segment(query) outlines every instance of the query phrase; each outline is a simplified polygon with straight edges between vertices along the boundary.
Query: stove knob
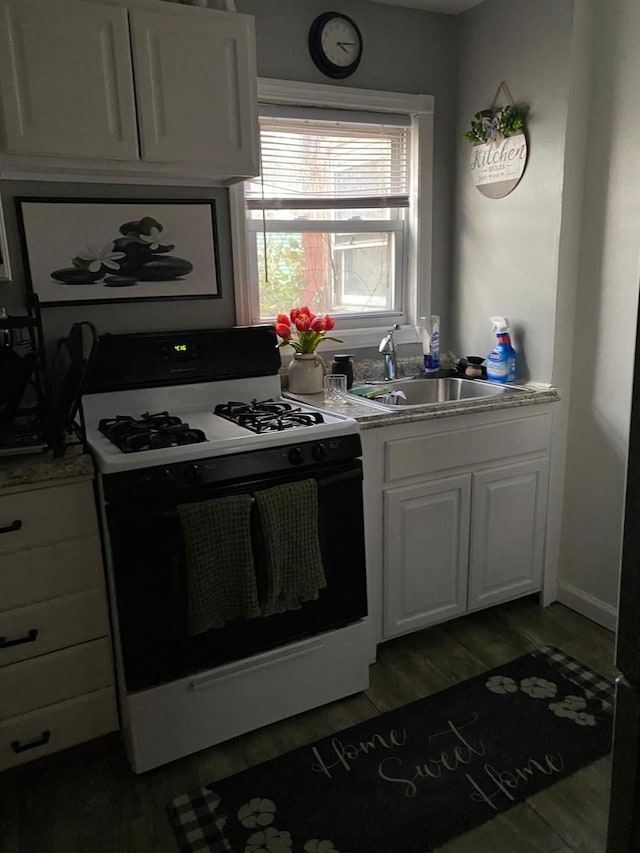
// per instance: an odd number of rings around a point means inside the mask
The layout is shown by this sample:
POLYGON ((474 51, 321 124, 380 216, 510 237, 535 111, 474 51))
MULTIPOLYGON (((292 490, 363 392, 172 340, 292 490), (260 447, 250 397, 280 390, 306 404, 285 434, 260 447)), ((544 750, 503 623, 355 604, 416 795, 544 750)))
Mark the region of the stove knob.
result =
POLYGON ((200 482, 202 477, 202 473, 199 465, 194 463, 188 466, 184 469, 184 476, 186 480, 190 483, 194 484, 200 482))
POLYGON ((324 461, 327 457, 328 453, 326 445, 319 443, 313 446, 311 450, 311 454, 314 460, 319 462, 324 461))
POLYGON ((289 462, 293 465, 301 465, 304 461, 304 453, 301 447, 294 447, 289 450, 288 454, 288 458, 289 462))
POLYGON ((136 483, 137 487, 142 490, 146 492, 152 492, 154 485, 154 479, 150 474, 146 474, 138 477, 136 483))

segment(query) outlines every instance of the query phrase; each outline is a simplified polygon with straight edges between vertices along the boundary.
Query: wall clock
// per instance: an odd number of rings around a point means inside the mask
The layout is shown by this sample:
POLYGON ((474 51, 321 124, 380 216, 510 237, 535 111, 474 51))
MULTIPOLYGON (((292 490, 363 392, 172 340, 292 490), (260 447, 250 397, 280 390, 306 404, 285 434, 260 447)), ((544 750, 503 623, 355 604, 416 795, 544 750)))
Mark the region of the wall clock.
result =
POLYGON ((313 22, 310 28, 308 41, 310 54, 314 62, 321 72, 334 79, 343 79, 351 75, 359 65, 362 56, 363 46, 362 36, 355 22, 347 16, 336 12, 326 12, 319 15, 313 22))

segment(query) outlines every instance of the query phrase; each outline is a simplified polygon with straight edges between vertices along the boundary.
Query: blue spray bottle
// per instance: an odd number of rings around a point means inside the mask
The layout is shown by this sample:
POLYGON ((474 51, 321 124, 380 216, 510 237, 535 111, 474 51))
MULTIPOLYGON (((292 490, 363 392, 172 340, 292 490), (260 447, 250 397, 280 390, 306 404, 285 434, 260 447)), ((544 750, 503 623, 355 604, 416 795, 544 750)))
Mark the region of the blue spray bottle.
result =
POLYGON ((497 339, 497 344, 489 354, 486 361, 487 380, 507 384, 514 382, 516 377, 516 354, 510 339, 508 318, 497 316, 490 317, 497 339))

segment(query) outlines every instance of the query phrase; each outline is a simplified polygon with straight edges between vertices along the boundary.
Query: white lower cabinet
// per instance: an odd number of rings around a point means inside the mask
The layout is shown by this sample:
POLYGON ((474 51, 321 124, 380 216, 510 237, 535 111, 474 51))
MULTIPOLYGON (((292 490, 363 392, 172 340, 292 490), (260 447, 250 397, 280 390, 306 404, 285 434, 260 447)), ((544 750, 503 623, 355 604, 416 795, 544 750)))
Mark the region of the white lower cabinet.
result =
POLYGON ((547 501, 548 459, 544 457, 525 462, 496 467, 473 475, 473 495, 469 571, 468 609, 473 610, 539 590, 541 586, 544 555, 545 531, 545 517, 547 501))
POLYGON ((377 642, 479 609, 541 590, 544 566, 551 417, 548 406, 523 413, 523 409, 484 413, 363 430, 365 477, 365 516, 372 619, 378 624, 377 642))
POLYGON ((55 481, 4 489, 0 495, 0 771, 116 730, 118 726, 108 609, 92 481, 86 477, 80 481, 55 481))
POLYGON ((391 636, 462 614, 467 610, 468 550, 470 519, 471 477, 464 475, 384 491, 385 539, 385 614, 385 635, 391 636))

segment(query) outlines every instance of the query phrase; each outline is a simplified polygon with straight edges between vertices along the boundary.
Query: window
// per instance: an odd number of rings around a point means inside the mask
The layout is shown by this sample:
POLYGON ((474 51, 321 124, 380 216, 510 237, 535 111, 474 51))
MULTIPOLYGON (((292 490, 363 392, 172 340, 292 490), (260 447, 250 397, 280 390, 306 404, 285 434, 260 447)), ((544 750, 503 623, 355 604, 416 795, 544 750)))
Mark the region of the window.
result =
MULTIPOLYGON (((299 304, 307 304, 316 313, 330 313, 337 317, 341 329, 414 322, 419 310, 415 294, 421 292, 423 305, 428 306, 428 267, 420 267, 420 250, 423 258, 429 242, 419 238, 428 234, 431 190, 430 168, 425 168, 431 148, 431 97, 368 92, 334 87, 261 81, 269 91, 260 108, 261 176, 244 184, 246 283, 238 302, 239 321, 252 323, 272 320, 277 314, 299 304), (426 115, 428 123, 418 121, 426 115)), ((235 247, 236 262, 242 250, 235 247)))

